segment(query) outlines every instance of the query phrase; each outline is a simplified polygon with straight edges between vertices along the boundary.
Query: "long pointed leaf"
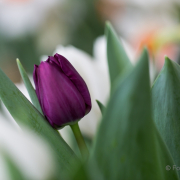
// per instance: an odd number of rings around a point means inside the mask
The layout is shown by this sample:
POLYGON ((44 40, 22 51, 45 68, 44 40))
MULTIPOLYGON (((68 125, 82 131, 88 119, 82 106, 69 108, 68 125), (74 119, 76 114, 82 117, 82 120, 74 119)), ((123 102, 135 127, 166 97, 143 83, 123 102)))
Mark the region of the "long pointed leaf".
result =
POLYGON ((135 68, 119 81, 119 84, 111 98, 101 123, 99 129, 95 143, 91 160, 96 164, 101 174, 104 174, 104 179, 141 180, 161 180, 178 179, 176 170, 168 171, 164 168, 168 165, 173 166, 174 162, 159 134, 152 119, 151 110, 151 102, 150 89, 148 59, 148 55, 146 51, 144 51, 139 62, 135 68))
POLYGON ((57 162, 59 173, 59 174, 63 174, 63 172, 67 171, 71 171, 71 164, 72 160, 77 160, 76 156, 70 148, 58 133, 57 131, 52 128, 49 124, 43 117, 26 98, 16 87, 10 80, 2 71, 0 68, 0 97, 3 102, 13 117, 20 126, 22 124, 27 126, 40 136, 46 140, 50 145, 55 155, 57 162))
POLYGON ((42 115, 43 115, 43 113, 38 99, 34 89, 25 70, 19 60, 20 59, 15 60, 17 61, 17 63, 20 73, 25 85, 29 95, 33 104, 42 115))
MULTIPOLYGON (((180 112, 180 66, 166 57, 165 62, 165 64, 163 68, 155 82, 152 89, 153 114, 155 122, 160 133, 168 147, 170 151, 175 162, 176 167, 180 166, 180 112)), ((180 178, 180 171, 178 171, 179 175, 180 178)))
POLYGON ((105 112, 105 107, 100 101, 96 100, 97 103, 99 107, 102 114, 103 114, 104 110, 105 112))
POLYGON ((107 23, 106 24, 106 28, 105 32, 107 40, 107 55, 109 70, 110 75, 111 87, 112 87, 114 81, 121 73, 127 69, 132 67, 132 65, 125 51, 121 42, 113 28, 109 22, 107 23))

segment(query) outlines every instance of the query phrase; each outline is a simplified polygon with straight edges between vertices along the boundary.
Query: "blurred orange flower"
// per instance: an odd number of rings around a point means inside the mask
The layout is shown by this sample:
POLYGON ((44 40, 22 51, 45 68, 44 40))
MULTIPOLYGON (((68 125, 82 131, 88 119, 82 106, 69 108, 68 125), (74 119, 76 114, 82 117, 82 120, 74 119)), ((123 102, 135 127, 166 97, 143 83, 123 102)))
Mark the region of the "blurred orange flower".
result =
POLYGON ((167 28, 156 28, 150 31, 146 31, 139 34, 136 39, 135 42, 137 49, 137 55, 139 55, 142 50, 143 47, 146 46, 148 48, 151 60, 153 60, 157 69, 160 70, 162 67, 164 63, 164 56, 166 55, 171 59, 175 61, 177 58, 178 53, 179 49, 178 44, 180 41, 180 26, 175 26, 177 27, 167 28))

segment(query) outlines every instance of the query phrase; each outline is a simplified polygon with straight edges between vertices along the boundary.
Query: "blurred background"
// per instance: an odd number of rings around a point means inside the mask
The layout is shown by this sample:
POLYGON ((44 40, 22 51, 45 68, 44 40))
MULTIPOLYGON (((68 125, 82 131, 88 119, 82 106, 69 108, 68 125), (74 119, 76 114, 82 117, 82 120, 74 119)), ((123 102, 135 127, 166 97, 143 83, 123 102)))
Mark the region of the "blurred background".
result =
POLYGON ((153 59, 158 59, 157 65, 160 69, 162 65, 161 59, 165 54, 169 55, 172 59, 177 60, 179 53, 179 48, 178 46, 180 38, 179 32, 180 28, 179 24, 180 18, 180 2, 177 0, 149 0, 145 1, 141 0, 0 0, 0 66, 11 79, 14 82, 20 82, 20 78, 15 61, 17 57, 19 58, 26 69, 30 74, 33 72, 33 64, 39 64, 40 57, 45 54, 51 56, 58 44, 59 45, 68 45, 70 44, 86 52, 91 56, 93 53, 93 44, 96 38, 104 34, 104 25, 106 20, 110 21, 120 36, 126 40, 134 50, 138 53, 144 44, 148 46, 153 59))
MULTIPOLYGON (((109 94, 109 79, 106 61, 106 41, 104 37, 104 29, 106 20, 110 21, 118 34, 121 38, 128 54, 132 62, 135 63, 138 56, 144 46, 147 46, 149 50, 152 76, 152 82, 162 67, 164 62, 164 55, 168 55, 173 60, 179 63, 180 59, 180 1, 176 0, 83 0, 0 0, 0 66, 7 75, 20 89, 24 94, 28 96, 23 84, 15 61, 18 57, 31 78, 35 64, 39 64, 41 60, 45 60, 48 55, 52 55, 56 52, 60 53, 67 57, 77 69, 86 81, 92 95, 93 105, 92 113, 80 124, 84 135, 90 143, 96 131, 99 119, 101 118, 101 114, 94 100, 97 99, 106 104, 109 94)), ((4 108, 1 108, 1 115, 10 120, 10 116, 4 108)))

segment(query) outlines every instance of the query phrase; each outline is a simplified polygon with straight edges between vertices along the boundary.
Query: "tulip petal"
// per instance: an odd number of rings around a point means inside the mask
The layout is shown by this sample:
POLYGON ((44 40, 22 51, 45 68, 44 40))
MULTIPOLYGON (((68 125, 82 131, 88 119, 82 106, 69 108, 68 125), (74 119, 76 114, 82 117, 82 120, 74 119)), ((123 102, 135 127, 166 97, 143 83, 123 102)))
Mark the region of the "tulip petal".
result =
POLYGON ((38 79, 38 84, 37 86, 40 92, 39 94, 39 98, 43 112, 46 116, 48 120, 53 127, 58 128, 63 126, 67 124, 70 124, 78 120, 84 116, 86 111, 85 103, 80 93, 73 83, 64 73, 59 66, 53 62, 53 63, 42 62, 39 66, 38 71, 36 71, 38 79))
POLYGON ((83 98, 85 102, 86 106, 86 115, 91 109, 91 100, 87 85, 86 84, 82 77, 79 74, 71 64, 66 58, 56 53, 54 56, 54 58, 52 57, 49 59, 57 64, 57 61, 65 75, 70 79, 79 91, 83 98))

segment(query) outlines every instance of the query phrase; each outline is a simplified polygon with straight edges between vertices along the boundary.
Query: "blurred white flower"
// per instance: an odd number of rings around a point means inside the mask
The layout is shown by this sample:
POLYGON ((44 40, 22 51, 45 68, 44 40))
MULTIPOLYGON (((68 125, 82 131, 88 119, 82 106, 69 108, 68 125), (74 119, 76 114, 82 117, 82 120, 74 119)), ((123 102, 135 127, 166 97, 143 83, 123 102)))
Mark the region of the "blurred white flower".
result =
POLYGON ((8 180, 11 179, 12 170, 8 167, 7 158, 11 160, 12 162, 21 173, 25 179, 36 179, 41 180, 50 179, 54 174, 55 167, 51 153, 50 149, 47 146, 41 139, 28 130, 22 131, 16 129, 9 124, 1 120, 0 133, 0 179, 4 180, 8 180))
MULTIPOLYGON (((64 47, 60 45, 58 46, 57 47, 53 54, 58 53, 62 55, 67 58, 76 69, 83 78, 85 81, 89 89, 91 97, 92 103, 92 108, 91 112, 84 117, 79 123, 80 126, 83 133, 89 136, 93 136, 95 134, 98 124, 98 123, 101 118, 101 113, 99 108, 96 102, 96 100, 98 100, 104 104, 105 105, 106 105, 108 100, 110 89, 110 84, 108 68, 106 53, 106 40, 104 36, 102 36, 97 39, 94 44, 94 57, 89 56, 89 55, 81 50, 69 45, 70 46, 64 47)), ((122 41, 124 46, 127 53, 132 61, 133 62, 134 51, 133 50, 128 44, 128 43, 123 40, 122 41)), ((42 60, 46 60, 48 56, 44 56, 43 55, 42 60)))
POLYGON ((83 78, 85 81, 87 85, 90 92, 92 103, 92 108, 91 112, 84 117, 79 123, 82 130, 85 135, 91 136, 95 133, 98 121, 101 117, 101 113, 97 104, 95 100, 97 100, 96 99, 100 101, 104 104, 106 104, 108 98, 109 90, 109 80, 107 68, 104 68, 107 66, 106 63, 105 59, 101 59, 101 63, 97 61, 99 60, 94 59, 84 52, 72 46, 62 47, 64 46, 58 46, 53 54, 58 53, 66 57, 71 63, 83 78))

